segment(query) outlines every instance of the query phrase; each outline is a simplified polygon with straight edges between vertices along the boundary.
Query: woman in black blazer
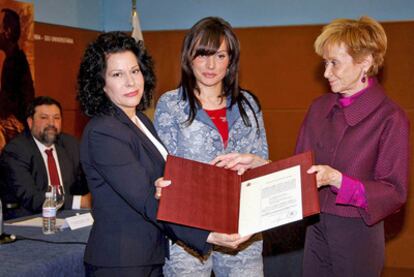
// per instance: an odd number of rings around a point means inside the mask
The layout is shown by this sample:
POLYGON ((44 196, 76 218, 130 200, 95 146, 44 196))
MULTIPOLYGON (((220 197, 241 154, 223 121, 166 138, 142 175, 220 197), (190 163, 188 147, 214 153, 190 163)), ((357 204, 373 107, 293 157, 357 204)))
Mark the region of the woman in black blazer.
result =
POLYGON ((78 78, 78 98, 85 114, 92 117, 84 131, 81 144, 81 162, 87 178, 93 201, 92 208, 94 222, 85 252, 84 258, 87 276, 162 276, 162 266, 168 253, 168 243, 167 236, 174 241, 180 240, 201 254, 207 253, 211 248, 210 243, 234 247, 243 241, 236 235, 224 235, 172 224, 157 222, 156 217, 158 202, 155 198, 155 181, 159 182, 163 172, 167 152, 159 140, 151 122, 141 111, 149 106, 155 81, 151 59, 140 43, 136 43, 134 39, 121 32, 109 32, 101 35, 87 47, 80 68, 78 78))

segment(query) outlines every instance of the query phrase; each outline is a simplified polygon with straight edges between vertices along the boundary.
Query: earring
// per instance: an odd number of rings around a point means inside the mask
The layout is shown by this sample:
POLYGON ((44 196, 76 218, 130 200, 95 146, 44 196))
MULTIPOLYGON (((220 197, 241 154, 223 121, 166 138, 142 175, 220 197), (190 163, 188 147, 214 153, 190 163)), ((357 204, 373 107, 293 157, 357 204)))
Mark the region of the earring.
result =
POLYGON ((365 83, 366 81, 366 72, 364 72, 364 74, 361 80, 362 83, 365 83))

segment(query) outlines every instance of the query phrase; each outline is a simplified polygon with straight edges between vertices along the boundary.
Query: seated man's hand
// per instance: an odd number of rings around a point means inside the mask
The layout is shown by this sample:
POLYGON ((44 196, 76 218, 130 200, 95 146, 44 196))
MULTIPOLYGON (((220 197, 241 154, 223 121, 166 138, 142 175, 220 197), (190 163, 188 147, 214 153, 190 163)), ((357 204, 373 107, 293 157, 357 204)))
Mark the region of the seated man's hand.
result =
POLYGON ((92 207, 92 199, 91 194, 90 192, 86 194, 81 196, 81 201, 80 208, 85 209, 91 209, 92 207))

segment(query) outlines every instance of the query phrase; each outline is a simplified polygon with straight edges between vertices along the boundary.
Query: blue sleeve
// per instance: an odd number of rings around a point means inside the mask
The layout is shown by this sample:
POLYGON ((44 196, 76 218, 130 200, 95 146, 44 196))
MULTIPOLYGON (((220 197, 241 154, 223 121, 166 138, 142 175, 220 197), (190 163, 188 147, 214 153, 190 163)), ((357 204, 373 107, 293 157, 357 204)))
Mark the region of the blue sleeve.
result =
POLYGON ((154 125, 156 130, 159 137, 167 148, 168 152, 173 155, 176 155, 177 149, 177 139, 179 130, 179 126, 176 115, 174 113, 174 107, 175 103, 172 101, 168 95, 164 94, 165 95, 161 96, 156 106, 154 117, 154 125))

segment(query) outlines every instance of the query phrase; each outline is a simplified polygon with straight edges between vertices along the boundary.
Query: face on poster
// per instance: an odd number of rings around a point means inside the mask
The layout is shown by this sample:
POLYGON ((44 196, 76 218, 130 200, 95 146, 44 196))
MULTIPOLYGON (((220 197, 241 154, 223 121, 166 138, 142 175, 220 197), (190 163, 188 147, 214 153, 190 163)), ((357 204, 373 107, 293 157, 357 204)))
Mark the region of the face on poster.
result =
POLYGON ((5 27, 3 23, 4 15, 3 9, 9 9, 14 11, 18 14, 20 23, 20 36, 18 42, 19 48, 22 49, 26 56, 30 66, 30 70, 32 75, 32 79, 34 80, 34 37, 34 7, 32 3, 24 3, 16 1, 10 0, 0 0, 0 79, 2 72, 3 64, 6 57, 5 48, 7 43, 5 34, 6 32, 5 27))

